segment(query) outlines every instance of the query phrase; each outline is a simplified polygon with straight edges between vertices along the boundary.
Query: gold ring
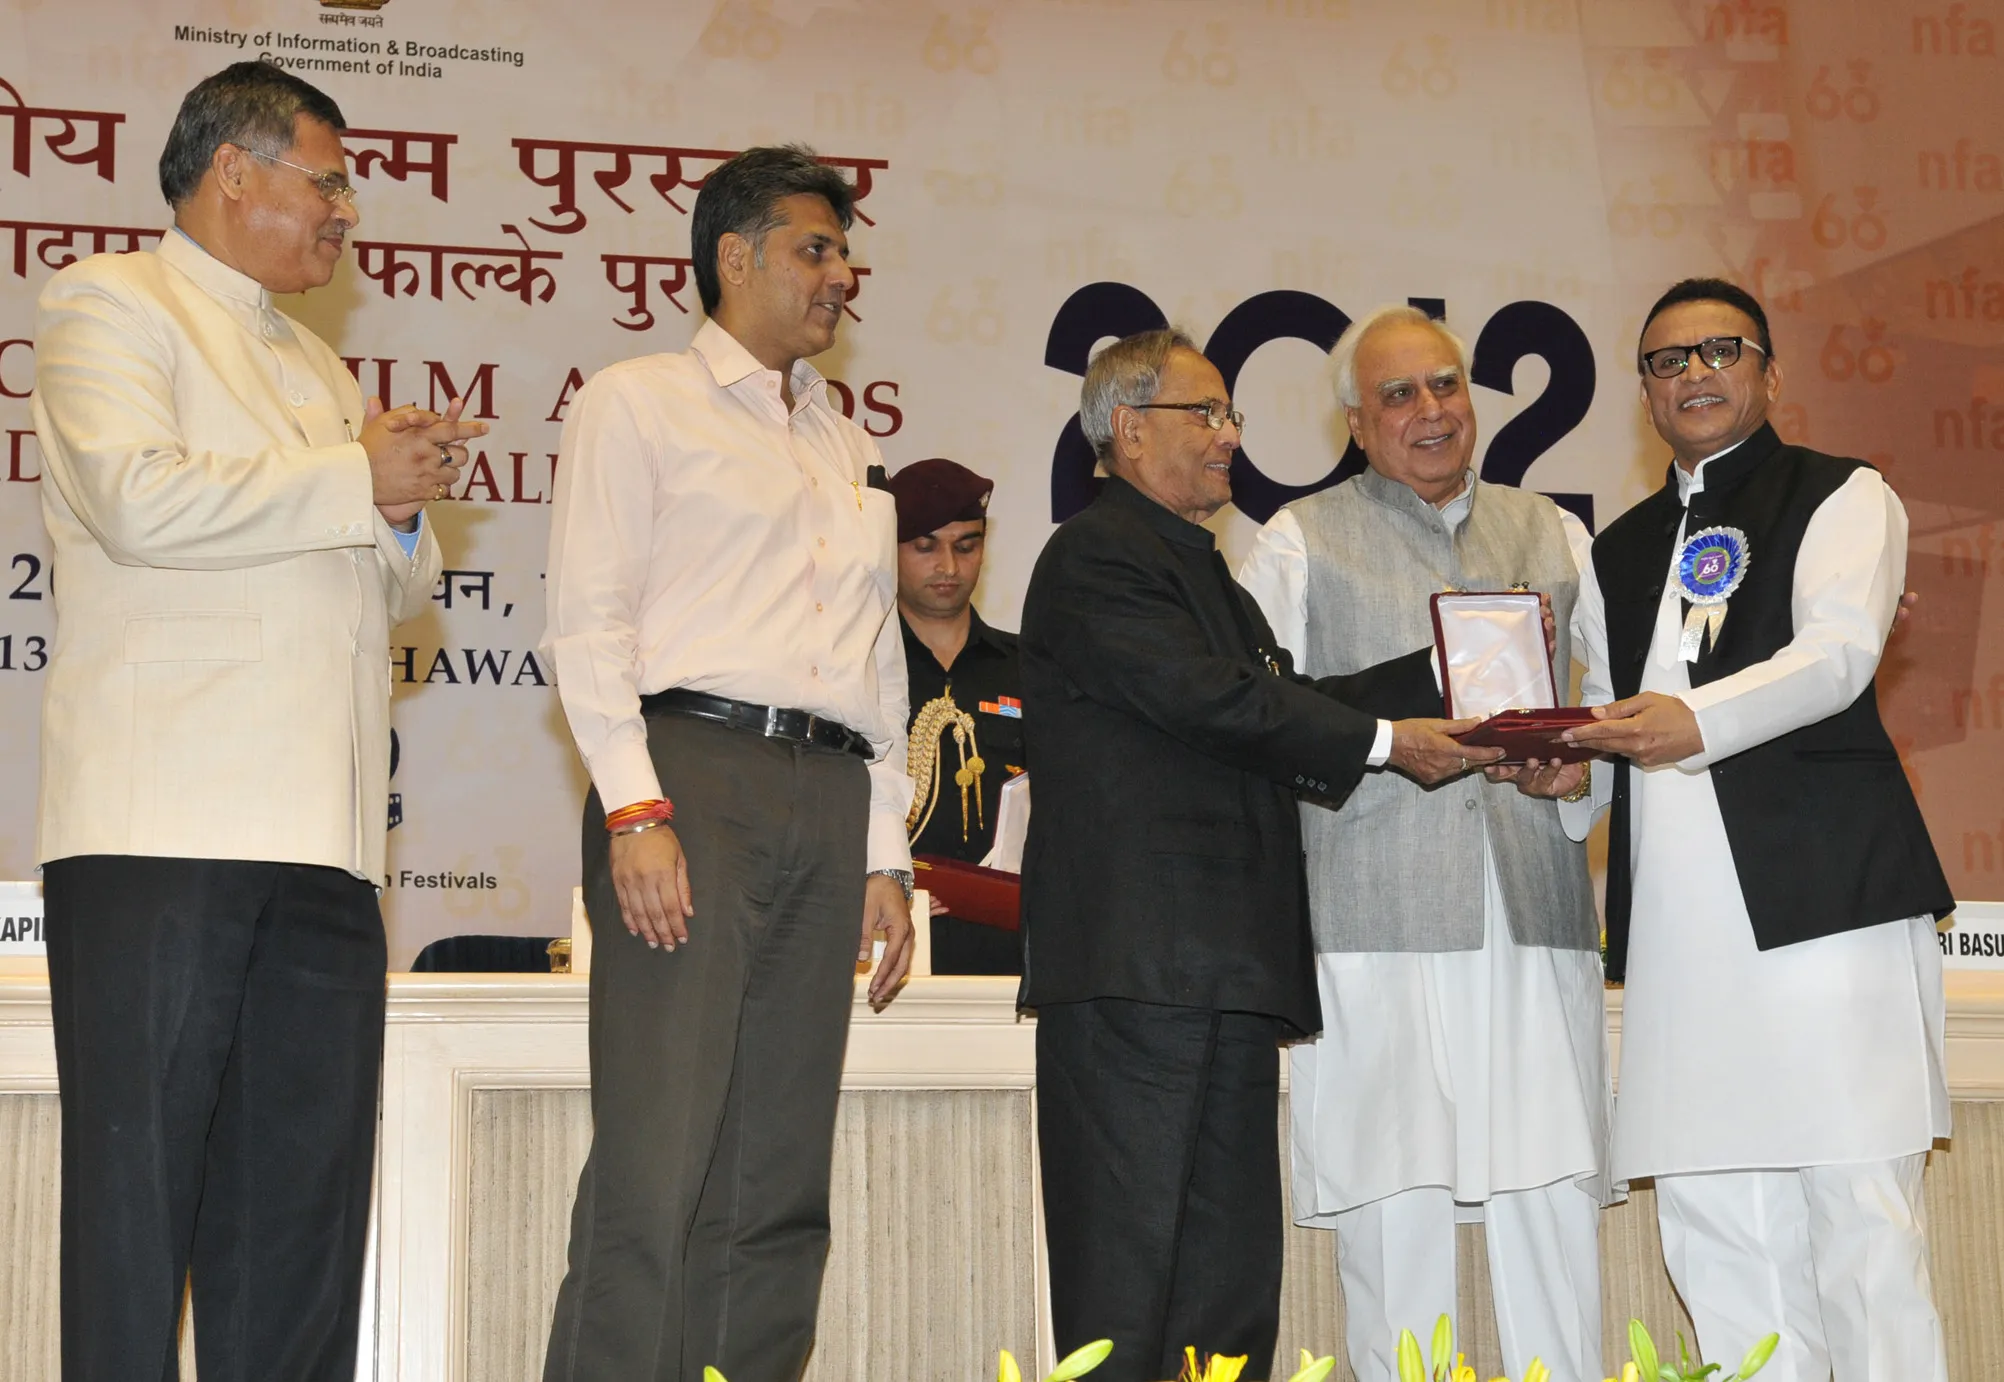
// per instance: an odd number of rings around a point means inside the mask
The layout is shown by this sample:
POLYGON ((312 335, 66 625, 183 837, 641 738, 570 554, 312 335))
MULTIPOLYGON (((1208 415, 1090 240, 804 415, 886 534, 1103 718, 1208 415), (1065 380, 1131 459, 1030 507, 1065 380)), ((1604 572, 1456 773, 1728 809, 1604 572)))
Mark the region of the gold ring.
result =
POLYGON ((455 464, 455 460, 449 447, 443 444, 438 444, 439 460, 441 465, 450 466, 455 464))
POLYGON ((449 491, 447 485, 440 483, 435 486, 433 497, 435 501, 442 501, 446 498, 449 491))

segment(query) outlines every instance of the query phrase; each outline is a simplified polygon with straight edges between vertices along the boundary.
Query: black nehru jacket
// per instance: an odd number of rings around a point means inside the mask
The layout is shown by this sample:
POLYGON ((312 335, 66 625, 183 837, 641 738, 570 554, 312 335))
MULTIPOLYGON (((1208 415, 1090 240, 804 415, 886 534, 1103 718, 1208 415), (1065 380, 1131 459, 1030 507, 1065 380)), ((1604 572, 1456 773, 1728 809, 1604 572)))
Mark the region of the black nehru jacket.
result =
MULTIPOLYGON (((1712 764, 1709 770, 1758 948, 1765 950, 1927 913, 1939 918, 1953 909, 1953 898, 1902 765, 1880 719, 1874 681, 1843 711, 1712 764)), ((1606 608, 1609 671, 1616 698, 1637 694, 1679 531, 1729 525, 1747 534, 1749 562, 1716 642, 1707 644, 1690 670, 1691 683, 1698 687, 1766 660, 1794 639, 1793 580, 1796 558, 1812 515, 1864 463, 1786 444, 1765 424, 1735 450, 1705 466, 1705 488, 1692 496, 1688 524, 1673 471, 1664 487, 1612 523, 1593 543, 1593 563, 1606 608)), ((1615 980, 1624 974, 1632 894, 1628 762, 1616 759, 1607 884, 1608 974, 1615 980)))
POLYGON ((1035 795, 1024 866, 1025 1007, 1106 998, 1271 1015, 1306 1034, 1320 1029, 1295 792, 1340 801, 1364 773, 1378 719, 1420 713, 1439 704, 1427 650, 1349 676, 1312 680, 1295 673, 1254 601, 1232 578, 1210 532, 1171 513, 1116 477, 1090 507, 1057 529, 1038 560, 1026 595, 1021 645, 1027 739, 1035 764, 1035 795))
MULTIPOLYGON (((975 735, 968 754, 983 759, 978 792, 969 791, 963 816, 961 790, 954 779, 962 760, 951 729, 942 731, 937 740, 939 780, 929 814, 911 844, 912 852, 978 863, 992 847, 1002 785, 1010 778, 1026 770, 1017 635, 992 628, 970 607, 970 625, 965 645, 947 670, 901 616, 908 679, 909 709, 908 730, 926 704, 945 696, 975 720, 975 735)), ((931 918, 931 967, 934 974, 1021 974, 1019 934, 948 916, 931 918)))

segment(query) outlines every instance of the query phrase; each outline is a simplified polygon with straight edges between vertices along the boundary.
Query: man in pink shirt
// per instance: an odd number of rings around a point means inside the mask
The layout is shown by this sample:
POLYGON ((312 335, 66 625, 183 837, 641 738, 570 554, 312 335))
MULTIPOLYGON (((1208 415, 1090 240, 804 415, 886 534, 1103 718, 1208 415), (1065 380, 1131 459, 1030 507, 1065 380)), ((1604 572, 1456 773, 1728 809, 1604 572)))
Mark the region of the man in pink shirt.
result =
POLYGON ((836 1104, 856 966, 885 941, 869 996, 887 1002, 906 972, 911 942, 903 649, 895 608, 895 513, 874 442, 833 407, 809 358, 829 348, 856 277, 846 264, 854 189, 804 148, 749 149, 708 176, 693 208, 692 253, 706 320, 685 352, 631 359, 600 372, 580 391, 563 431, 549 558, 546 637, 563 707, 593 785, 584 813, 583 881, 597 952, 591 980, 593 1147, 579 1181, 567 1274, 556 1305, 544 1376, 551 1382, 698 1379, 708 1363, 737 1378, 797 1377, 811 1347, 829 1231, 827 1202, 836 1104))

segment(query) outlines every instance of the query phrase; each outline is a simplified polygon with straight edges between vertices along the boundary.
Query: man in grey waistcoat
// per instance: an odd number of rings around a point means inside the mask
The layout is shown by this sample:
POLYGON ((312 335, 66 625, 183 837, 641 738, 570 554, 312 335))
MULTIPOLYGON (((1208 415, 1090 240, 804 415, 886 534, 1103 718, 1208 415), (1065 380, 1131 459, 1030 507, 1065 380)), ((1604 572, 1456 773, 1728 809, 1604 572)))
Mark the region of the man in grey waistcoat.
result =
MULTIPOLYGON (((1429 789, 1392 770, 1372 770, 1340 809, 1306 800, 1301 807, 1324 1033, 1292 1049, 1293 1208, 1298 1224, 1335 1229, 1351 1366, 1359 1377, 1393 1377, 1400 1329, 1425 1337, 1440 1314, 1456 1314, 1456 1222, 1483 1222, 1502 1345, 1512 1376, 1540 1355, 1558 1382, 1602 1378, 1597 1223, 1611 1190, 1606 1173, 1609 1093, 1596 913, 1583 848, 1565 835, 1556 803, 1475 774, 1429 789)), ((1285 507, 1261 530, 1240 577, 1301 669, 1315 677, 1350 672, 1431 644, 1430 595, 1445 590, 1533 589, 1550 597, 1554 664, 1563 688, 1571 663, 1568 629, 1589 537, 1580 522, 1535 492, 1482 483, 1471 468, 1476 436, 1464 344, 1415 308, 1393 305, 1353 323, 1332 352, 1338 396, 1370 468, 1350 480, 1285 507)))

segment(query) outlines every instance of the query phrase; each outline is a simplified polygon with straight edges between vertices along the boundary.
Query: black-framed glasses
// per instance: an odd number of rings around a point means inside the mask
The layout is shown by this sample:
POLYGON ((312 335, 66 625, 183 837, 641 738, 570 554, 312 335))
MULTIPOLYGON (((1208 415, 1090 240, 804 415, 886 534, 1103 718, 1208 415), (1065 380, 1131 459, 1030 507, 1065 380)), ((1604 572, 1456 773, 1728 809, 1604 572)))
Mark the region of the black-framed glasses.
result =
POLYGON ((236 146, 255 157, 299 171, 307 176, 321 196, 330 203, 344 200, 354 207, 358 202, 358 193, 344 172, 318 171, 247 146, 236 146))
POLYGON ((1685 372, 1693 354, 1714 371, 1730 368, 1741 359, 1743 349, 1751 349, 1765 355, 1766 351, 1756 342, 1737 336, 1711 337, 1695 344, 1666 346, 1640 355, 1641 366, 1657 378, 1673 379, 1685 372))
POLYGON ((1138 410, 1168 410, 1183 411, 1199 415, 1211 430, 1220 431, 1228 420, 1237 430, 1244 431, 1245 419, 1243 412, 1207 402, 1189 402, 1185 403, 1150 403, 1132 406, 1138 410))

